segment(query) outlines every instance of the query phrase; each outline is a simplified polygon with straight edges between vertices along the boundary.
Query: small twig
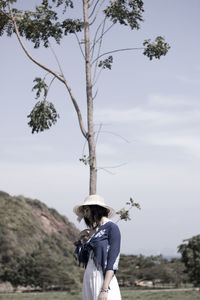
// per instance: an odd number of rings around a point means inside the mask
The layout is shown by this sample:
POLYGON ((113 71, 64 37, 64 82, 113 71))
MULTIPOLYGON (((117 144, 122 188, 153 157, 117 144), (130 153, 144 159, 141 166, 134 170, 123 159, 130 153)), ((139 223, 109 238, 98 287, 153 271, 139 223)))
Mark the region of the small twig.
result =
MULTIPOLYGON (((94 53, 94 48, 96 43, 95 41, 99 30, 102 25, 102 23, 103 25, 107 17, 106 15, 104 19, 102 22, 101 22, 96 31, 94 40, 92 48, 94 53)), ((113 22, 110 27, 103 33, 103 35, 109 31, 114 24, 113 22)), ((113 5, 117 2, 119 1, 115 0, 111 3, 110 9, 111 9, 113 5)), ((102 39, 103 36, 101 35, 99 39, 98 40, 98 41, 102 39)))
POLYGON ((95 0, 90 0, 92 1, 88 1, 88 8, 90 8, 93 4, 95 0))
MULTIPOLYGON (((91 50, 92 50, 102 37, 117 23, 113 23, 104 31, 103 35, 101 35, 96 41, 96 35, 93 43, 93 44, 91 48, 91 50)), ((102 22, 100 25, 101 25, 104 23, 102 22)))
POLYGON ((65 78, 61 65, 59 60, 50 42, 51 41, 47 41, 49 42, 50 51, 51 50, 57 62, 58 66, 60 70, 60 72, 63 78, 65 79, 65 78))
POLYGON ((97 96, 98 92, 98 89, 97 89, 94 96, 93 97, 93 102, 94 100, 97 96))
POLYGON ((112 175, 115 175, 116 173, 110 171, 105 168, 97 168, 97 172, 98 170, 102 170, 112 175))
POLYGON ((81 43, 76 32, 75 31, 75 36, 77 40, 80 50, 84 59, 85 59, 85 56, 83 50, 81 46, 81 43))
POLYGON ((46 96, 44 100, 46 104, 46 99, 51 86, 56 77, 54 76, 50 83, 48 87, 46 96))
POLYGON ((122 136, 116 133, 109 131, 101 131, 101 133, 108 133, 116 136, 119 137, 127 143, 131 143, 131 142, 122 136))
POLYGON ((101 22, 96 30, 93 41, 93 45, 90 50, 92 53, 91 57, 93 58, 95 47, 96 41, 95 43, 97 36, 98 32, 100 29, 103 23, 104 22, 101 22))
POLYGON ((85 154, 85 149, 87 142, 87 140, 85 140, 82 151, 82 158, 85 154))
MULTIPOLYGON (((92 11, 90 15, 89 14, 89 19, 90 19, 95 11, 96 7, 98 4, 100 0, 96 0, 98 1, 96 2, 92 11)), ((90 5, 90 7, 91 7, 91 6, 90 5)))
POLYGON ((97 168, 100 169, 112 169, 121 167, 128 164, 129 163, 122 163, 122 164, 114 166, 109 166, 97 168))
POLYGON ((99 127, 96 138, 96 146, 98 141, 98 140, 100 132, 102 128, 103 124, 101 122, 99 126, 99 127))
MULTIPOLYGON (((89 26, 93 25, 94 21, 95 22, 98 15, 99 11, 101 7, 105 1, 106 0, 102 0, 97 10, 93 20, 92 21, 89 25, 91 25, 89 26)), ((90 18, 94 12, 95 10, 94 8, 94 10, 90 16, 88 17, 90 18)))
POLYGON ((93 64, 97 61, 100 60, 98 59, 108 54, 119 52, 125 51, 136 50, 144 50, 145 48, 143 47, 141 48, 130 48, 118 49, 107 52, 104 53, 99 56, 94 60, 93 60, 92 64, 93 64))
MULTIPOLYGON (((97 59, 96 60, 95 68, 93 78, 93 82, 95 81, 97 68, 98 66, 98 62, 99 58, 98 57, 102 57, 100 55, 102 44, 103 38, 103 34, 105 27, 106 19, 105 17, 104 22, 102 28, 102 32, 99 44, 98 54, 96 55, 98 55, 97 59)), ((92 63, 93 65, 93 62, 92 63)))
POLYGON ((114 166, 102 167, 97 168, 97 170, 103 170, 113 175, 117 174, 113 172, 112 172, 109 170, 108 169, 118 168, 127 164, 129 163, 124 163, 119 165, 114 166))
POLYGON ((93 88, 95 86, 98 81, 103 69, 103 67, 101 67, 97 75, 96 74, 96 79, 92 84, 93 88))

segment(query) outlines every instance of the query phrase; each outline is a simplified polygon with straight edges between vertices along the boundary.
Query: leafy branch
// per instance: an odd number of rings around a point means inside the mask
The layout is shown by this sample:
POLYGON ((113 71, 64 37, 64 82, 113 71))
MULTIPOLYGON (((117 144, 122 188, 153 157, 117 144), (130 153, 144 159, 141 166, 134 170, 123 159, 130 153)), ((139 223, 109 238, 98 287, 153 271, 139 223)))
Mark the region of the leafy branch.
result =
POLYGON ((161 56, 165 56, 170 48, 169 44, 165 42, 164 43, 164 39, 162 36, 158 36, 153 43, 150 39, 144 41, 143 45, 146 47, 143 53, 145 55, 151 60, 154 58, 159 59, 160 59, 161 56))
POLYGON ((56 123, 59 116, 53 104, 49 102, 45 101, 38 101, 31 112, 27 117, 31 119, 30 120, 28 123, 28 124, 32 129, 32 133, 36 132, 38 133, 50 128, 52 125, 56 123))
POLYGON ((134 207, 140 210, 141 208, 139 203, 134 202, 134 201, 131 197, 130 200, 125 204, 129 207, 127 208, 123 208, 116 212, 119 216, 119 218, 117 222, 115 223, 117 223, 121 220, 122 220, 126 221, 131 220, 130 214, 130 210, 134 207))
POLYGON ((106 69, 106 68, 111 70, 112 65, 113 61, 113 57, 111 56, 110 56, 104 60, 101 60, 98 65, 98 67, 100 67, 104 69, 106 69))

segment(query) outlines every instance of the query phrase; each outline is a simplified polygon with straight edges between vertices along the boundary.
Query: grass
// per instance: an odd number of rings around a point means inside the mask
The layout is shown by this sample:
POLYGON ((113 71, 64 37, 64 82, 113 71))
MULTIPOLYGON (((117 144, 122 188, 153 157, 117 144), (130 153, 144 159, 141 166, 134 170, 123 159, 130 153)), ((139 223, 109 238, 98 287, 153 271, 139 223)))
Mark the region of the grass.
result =
POLYGON ((66 292, 47 292, 45 293, 28 293, 10 294, 0 294, 0 300, 81 300, 81 295, 72 295, 66 292))
POLYGON ((200 292, 191 290, 189 291, 161 291, 151 290, 145 291, 131 290, 122 290, 122 299, 125 300, 200 300, 200 292))
MULTIPOLYGON (((144 291, 123 289, 121 290, 122 294, 122 300, 200 300, 200 292, 192 290, 188 291, 152 291, 154 290, 144 291)), ((71 295, 65 292, 50 292, 48 293, 35 293, 13 294, 0 294, 0 300, 81 300, 81 295, 71 295)))

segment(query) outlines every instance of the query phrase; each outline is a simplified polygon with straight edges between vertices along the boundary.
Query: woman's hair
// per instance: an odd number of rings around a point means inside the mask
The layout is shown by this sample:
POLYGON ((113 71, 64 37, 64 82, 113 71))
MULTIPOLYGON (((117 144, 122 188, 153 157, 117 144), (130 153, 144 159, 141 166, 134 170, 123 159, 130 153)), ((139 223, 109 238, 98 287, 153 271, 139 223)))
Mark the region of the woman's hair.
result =
POLYGON ((89 228, 96 228, 99 224, 100 221, 102 217, 108 217, 109 210, 101 206, 97 205, 89 205, 90 212, 90 216, 89 218, 85 216, 84 215, 84 220, 86 224, 89 228))

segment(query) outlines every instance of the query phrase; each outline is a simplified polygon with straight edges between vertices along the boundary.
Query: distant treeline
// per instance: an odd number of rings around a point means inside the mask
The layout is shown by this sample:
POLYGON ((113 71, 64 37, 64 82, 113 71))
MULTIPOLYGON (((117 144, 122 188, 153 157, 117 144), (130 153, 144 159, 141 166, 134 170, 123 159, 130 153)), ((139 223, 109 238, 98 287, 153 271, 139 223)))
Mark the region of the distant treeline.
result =
POLYGON ((152 283, 152 286, 164 284, 170 284, 178 288, 181 284, 185 284, 189 282, 188 276, 185 271, 185 267, 180 258, 173 258, 169 260, 165 258, 161 255, 157 256, 150 256, 146 257, 142 255, 121 255, 119 267, 119 271, 117 275, 119 282, 121 286, 143 286, 148 281, 152 283))

